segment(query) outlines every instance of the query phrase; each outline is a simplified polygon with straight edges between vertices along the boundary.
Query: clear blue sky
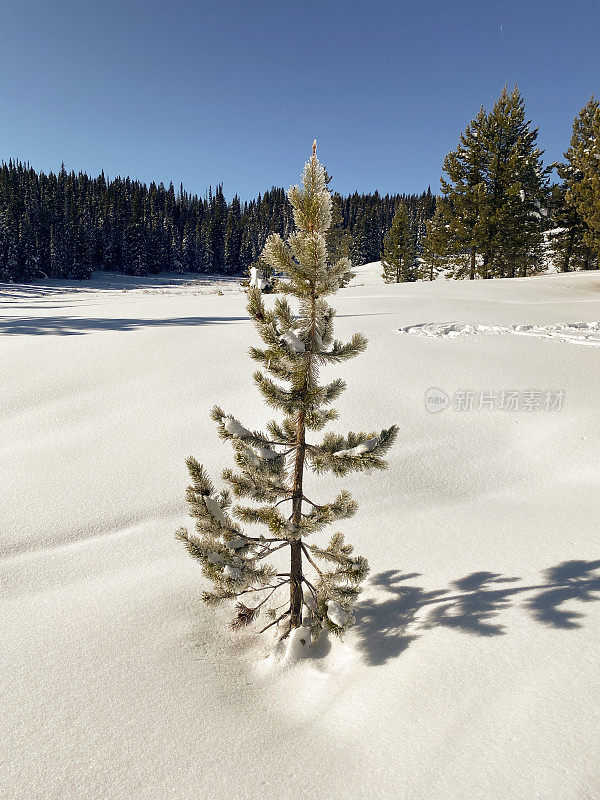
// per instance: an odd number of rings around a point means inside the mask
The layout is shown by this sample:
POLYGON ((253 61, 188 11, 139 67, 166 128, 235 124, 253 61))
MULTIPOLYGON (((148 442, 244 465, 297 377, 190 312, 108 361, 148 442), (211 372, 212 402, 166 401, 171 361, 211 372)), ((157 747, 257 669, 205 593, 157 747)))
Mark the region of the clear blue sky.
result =
POLYGON ((409 192, 438 187, 442 159, 481 104, 490 107, 504 84, 517 82, 525 96, 528 115, 539 128, 547 161, 558 159, 568 144, 573 117, 592 94, 600 95, 600 0, 499 0, 342 1, 246 0, 195 1, 115 0, 3 0, 0 6, 0 157, 27 160, 37 169, 57 171, 62 160, 68 169, 176 183, 200 194, 221 180, 228 198, 236 192, 245 200, 271 186, 295 182, 315 136, 319 141, 319 155, 333 176, 333 187, 345 194, 352 191, 409 192))

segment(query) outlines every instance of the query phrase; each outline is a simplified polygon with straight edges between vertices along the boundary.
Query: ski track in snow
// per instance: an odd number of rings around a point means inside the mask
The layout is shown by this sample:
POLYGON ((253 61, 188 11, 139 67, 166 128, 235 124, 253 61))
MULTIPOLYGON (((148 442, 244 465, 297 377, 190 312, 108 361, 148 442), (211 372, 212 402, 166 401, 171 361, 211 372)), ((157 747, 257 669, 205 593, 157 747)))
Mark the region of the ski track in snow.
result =
POLYGON ((600 347, 600 322, 587 322, 565 323, 553 325, 477 325, 456 322, 446 323, 425 323, 406 326, 399 329, 398 333, 433 338, 454 338, 479 334, 513 334, 537 338, 552 339, 573 344, 600 347))

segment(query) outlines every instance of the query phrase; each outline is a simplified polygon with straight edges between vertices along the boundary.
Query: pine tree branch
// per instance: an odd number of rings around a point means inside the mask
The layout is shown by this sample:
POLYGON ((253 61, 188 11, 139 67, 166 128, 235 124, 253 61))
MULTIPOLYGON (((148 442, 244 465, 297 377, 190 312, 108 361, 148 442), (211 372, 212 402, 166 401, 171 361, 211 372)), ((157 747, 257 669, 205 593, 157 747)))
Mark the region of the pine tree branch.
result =
POLYGON ((261 560, 271 555, 281 549, 289 545, 289 543, 286 539, 284 542, 277 547, 268 549, 268 550, 262 552, 256 556, 255 556, 254 560, 261 560))
POLYGON ((313 594, 315 598, 316 601, 317 599, 317 592, 315 588, 311 582, 304 576, 303 577, 303 582, 306 583, 309 588, 313 594))
POLYGON ((274 625, 278 624, 284 617, 288 616, 290 612, 288 608, 288 610, 282 614, 276 619, 271 622, 260 630, 257 634, 261 634, 270 628, 274 625))
POLYGON ((321 510, 325 508, 325 506, 316 504, 304 495, 303 494, 303 499, 315 508, 321 510))
POLYGON ((313 560, 305 545, 302 542, 301 545, 302 549, 308 561, 313 567, 317 572, 322 579, 323 577, 323 573, 317 565, 313 560))

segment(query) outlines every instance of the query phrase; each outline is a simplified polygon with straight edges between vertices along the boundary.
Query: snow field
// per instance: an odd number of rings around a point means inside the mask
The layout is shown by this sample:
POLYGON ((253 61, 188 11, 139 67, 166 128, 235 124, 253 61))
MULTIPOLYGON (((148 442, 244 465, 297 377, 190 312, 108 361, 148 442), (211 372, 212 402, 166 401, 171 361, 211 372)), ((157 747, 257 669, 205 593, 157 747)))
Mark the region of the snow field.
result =
MULTIPOLYGON (((0 797, 10 800, 196 800, 200 797, 296 798, 301 785, 316 799, 377 797, 393 800, 530 800, 591 800, 600 794, 599 737, 600 554, 597 529, 600 506, 598 399, 600 384, 596 347, 568 347, 554 335, 398 335, 398 330, 459 320, 468 326, 557 328, 573 320, 600 320, 600 274, 542 276, 525 279, 383 286, 377 265, 366 265, 335 300, 339 338, 361 329, 369 339, 368 353, 331 372, 346 379, 349 388, 339 401, 339 430, 376 430, 397 421, 402 430, 386 473, 350 476, 344 483, 359 502, 358 515, 339 527, 371 565, 371 576, 357 609, 355 627, 343 641, 326 636, 307 657, 298 637, 273 652, 273 638, 228 631, 232 609, 203 607, 201 571, 172 536, 180 525, 190 525, 184 498, 187 454, 199 457, 217 483, 221 467, 232 463, 231 450, 218 436, 208 413, 215 402, 253 430, 271 417, 253 386, 247 348, 256 340, 240 290, 200 296, 197 287, 136 285, 1 287, 2 445, 0 452, 2 617, 0 797), (510 414, 493 411, 427 413, 424 396, 432 385, 444 390, 562 389, 566 398, 560 411, 510 414)), ((341 485, 330 476, 311 479, 310 496, 329 498, 341 485)))

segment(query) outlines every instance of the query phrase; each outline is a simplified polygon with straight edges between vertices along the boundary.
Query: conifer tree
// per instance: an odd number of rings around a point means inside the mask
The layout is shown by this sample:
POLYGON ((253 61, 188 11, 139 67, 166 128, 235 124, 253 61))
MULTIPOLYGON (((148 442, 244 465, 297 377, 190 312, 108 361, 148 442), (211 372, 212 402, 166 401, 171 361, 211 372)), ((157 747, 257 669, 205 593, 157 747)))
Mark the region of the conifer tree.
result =
POLYGON ((445 233, 444 227, 445 225, 441 204, 439 204, 433 216, 427 221, 425 233, 422 240, 421 259, 419 264, 418 273, 419 280, 420 279, 433 281, 446 265, 445 254, 446 254, 445 233))
POLYGON ((523 276, 539 271, 542 266, 542 220, 547 193, 548 171, 541 166, 542 151, 536 146, 538 132, 526 118, 523 98, 516 86, 511 92, 505 87, 490 113, 481 109, 461 135, 458 147, 447 155, 443 166, 449 180, 441 179, 442 197, 437 205, 441 223, 435 226, 435 237, 428 244, 429 249, 453 263, 453 277, 485 278, 523 276))
POLYGON ((28 214, 26 214, 23 220, 20 232, 19 264, 20 272, 20 279, 24 281, 29 281, 41 277, 46 277, 39 268, 39 258, 35 238, 34 229, 28 214))
POLYGON ((408 210, 405 202, 400 202, 393 218, 391 227, 384 239, 384 247, 381 261, 383 269, 383 277, 386 283, 413 281, 417 278, 415 262, 415 250, 413 236, 409 224, 408 210))
MULTIPOLYGON (((567 200, 567 181, 561 185, 554 185, 551 190, 552 198, 552 210, 553 228, 548 233, 550 254, 558 271, 565 272, 597 268, 597 261, 587 241, 586 233, 589 229, 573 204, 567 200)), ((568 174, 568 165, 558 165, 559 176, 564 177, 568 174)))
POLYGON ((184 227, 182 242, 182 251, 183 271, 193 272, 196 265, 196 249, 195 232, 193 227, 191 221, 187 221, 184 227))
POLYGON ((543 268, 542 259, 543 230, 542 219, 546 204, 549 169, 544 169, 541 160, 542 152, 536 145, 538 129, 531 129, 531 120, 526 120, 524 100, 516 86, 509 92, 506 85, 488 117, 485 129, 486 173, 487 188, 482 273, 482 277, 504 277, 525 276, 538 272, 543 268))
POLYGON ((562 172, 567 188, 566 200, 574 207, 585 226, 584 240, 594 253, 597 265, 600 266, 600 103, 592 96, 574 120, 570 146, 565 154, 567 162, 564 166, 562 172))
POLYGON ((439 255, 452 253, 454 257, 454 277, 468 277, 474 279, 477 272, 477 256, 483 248, 484 223, 486 208, 486 193, 485 174, 488 155, 485 150, 485 137, 488 117, 483 106, 461 135, 458 147, 444 158, 443 168, 449 179, 441 179, 442 198, 438 206, 440 219, 435 231, 435 237, 430 240, 427 248, 434 253, 437 245, 439 255))
POLYGON ((232 202, 229 210, 225 229, 224 252, 224 263, 226 272, 232 274, 240 269, 240 256, 242 235, 241 218, 241 212, 239 198, 235 196, 232 202))
POLYGON ((283 278, 278 283, 279 291, 295 300, 295 311, 285 297, 277 297, 272 309, 266 306, 257 287, 248 290, 248 309, 265 347, 251 347, 250 354, 272 378, 257 370, 254 379, 267 404, 283 412, 283 421, 270 421, 265 431, 250 430, 217 406, 211 411, 221 436, 233 445, 238 470, 224 469, 223 478, 229 488, 218 494, 203 467, 191 456, 186 462, 193 481, 186 494, 196 522, 195 530, 180 529, 177 535, 214 585, 203 597, 210 604, 237 598, 237 613, 231 627, 238 629, 252 623, 269 603, 269 620, 261 630, 277 624, 281 639, 297 629, 305 642, 317 637, 324 626, 339 634, 352 623, 352 607, 369 567, 365 558, 355 555, 341 533, 334 533, 326 547, 312 543, 308 538, 332 523, 352 516, 358 507, 345 489, 329 503, 307 497, 305 469, 342 476, 352 471, 386 467, 383 456, 396 438, 397 426, 375 433, 325 434, 319 443, 309 441, 307 434, 320 431, 338 415, 329 405, 346 389, 343 379, 320 385, 318 368, 350 359, 365 350, 366 339, 355 333, 347 344, 333 338, 334 311, 325 301, 347 280, 352 266, 346 257, 330 265, 325 236, 330 224, 331 199, 325 183, 325 171, 318 161, 314 144, 313 155, 305 166, 301 186, 293 186, 288 193, 297 230, 285 241, 276 233, 268 238, 261 257, 283 278), (289 572, 267 562, 268 557, 281 550, 289 557, 289 572), (266 525, 266 533, 250 536, 245 525, 266 525), (253 504, 232 504, 232 496, 249 499, 253 504))

